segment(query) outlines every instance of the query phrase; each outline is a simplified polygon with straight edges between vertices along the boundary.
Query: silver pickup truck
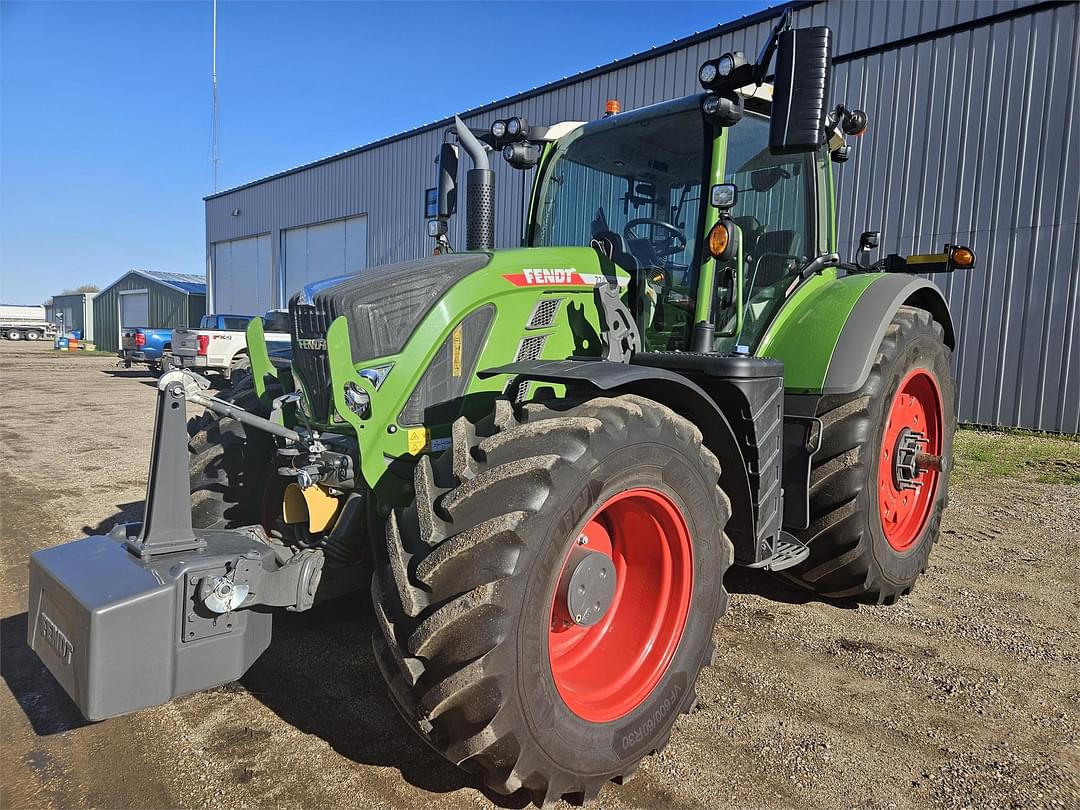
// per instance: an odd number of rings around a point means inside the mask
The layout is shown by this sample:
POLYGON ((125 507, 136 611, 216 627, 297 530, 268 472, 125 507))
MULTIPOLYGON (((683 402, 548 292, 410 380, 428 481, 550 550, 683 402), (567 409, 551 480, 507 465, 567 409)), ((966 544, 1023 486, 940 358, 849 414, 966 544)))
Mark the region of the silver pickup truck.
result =
MULTIPOLYGON (((189 368, 200 372, 213 371, 221 373, 229 381, 233 373, 250 367, 246 342, 246 327, 254 316, 219 314, 204 316, 198 329, 177 328, 173 331, 172 352, 172 366, 182 368, 189 368)), ((290 332, 287 310, 271 310, 263 316, 266 341, 269 349, 286 348, 290 342, 290 332)))

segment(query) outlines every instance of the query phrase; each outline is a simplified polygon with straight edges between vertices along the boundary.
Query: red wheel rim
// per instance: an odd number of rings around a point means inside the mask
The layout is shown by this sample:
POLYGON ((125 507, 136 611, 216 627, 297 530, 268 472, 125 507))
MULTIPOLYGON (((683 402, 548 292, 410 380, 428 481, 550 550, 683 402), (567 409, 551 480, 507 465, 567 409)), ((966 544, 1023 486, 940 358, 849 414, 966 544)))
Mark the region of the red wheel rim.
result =
POLYGON ((934 504, 939 473, 933 469, 918 469, 914 479, 919 488, 913 489, 899 487, 895 470, 898 445, 903 434, 919 433, 925 440, 920 451, 938 457, 942 451, 942 429, 943 419, 940 390, 933 375, 925 369, 914 369, 903 379, 889 407, 881 449, 878 480, 879 510, 883 532, 891 547, 898 551, 906 551, 914 545, 922 532, 934 504))
POLYGON ((548 641, 549 662, 555 684, 568 709, 589 722, 608 722, 630 713, 648 697, 666 672, 681 639, 690 606, 693 577, 693 554, 689 530, 679 508, 665 495, 649 488, 635 488, 610 497, 596 510, 570 545, 560 577, 565 575, 571 553, 577 545, 605 554, 612 560, 616 577, 615 593, 607 612, 592 627, 575 625, 556 586, 551 602, 548 641))

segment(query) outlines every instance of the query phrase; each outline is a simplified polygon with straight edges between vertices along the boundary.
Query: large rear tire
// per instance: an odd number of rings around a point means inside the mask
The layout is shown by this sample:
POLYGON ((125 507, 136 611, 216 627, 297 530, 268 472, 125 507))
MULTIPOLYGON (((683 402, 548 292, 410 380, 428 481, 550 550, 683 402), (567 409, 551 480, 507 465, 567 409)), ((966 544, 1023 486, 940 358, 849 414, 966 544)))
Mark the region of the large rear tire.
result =
POLYGON ((943 343, 943 329, 925 310, 902 306, 886 329, 867 382, 856 394, 824 397, 818 411, 823 424, 822 446, 814 458, 810 482, 811 525, 799 537, 810 546, 809 559, 780 575, 803 587, 832 598, 851 598, 887 604, 910 592, 920 574, 925 571, 947 501, 948 470, 923 469, 916 475, 917 490, 898 487, 894 468, 895 454, 902 436, 917 432, 927 439, 920 449, 951 463, 955 395, 948 347, 943 343))
MULTIPOLYGON (((234 419, 208 411, 189 420, 189 466, 191 485, 193 527, 199 529, 224 529, 265 523, 267 490, 275 471, 274 463, 276 448, 273 438, 266 432, 248 427, 234 419)), ((255 392, 250 375, 238 376, 232 391, 220 398, 263 416, 269 416, 255 392)))
POLYGON ((374 638, 376 657, 397 706, 413 729, 435 749, 501 794, 526 789, 539 804, 570 794, 591 799, 608 780, 630 776, 643 756, 665 747, 677 716, 694 706, 697 673, 710 661, 714 623, 728 605, 722 577, 732 561, 732 546, 723 532, 731 506, 717 485, 720 467, 694 426, 664 406, 635 396, 590 399, 574 406, 529 404, 515 414, 503 399, 492 416, 476 426, 461 418, 453 426, 452 446, 435 463, 426 455, 415 466, 415 503, 392 514, 371 591, 380 627, 374 638), (611 571, 616 582, 603 611, 584 617, 569 597, 570 576, 583 576, 589 589, 601 588, 611 571))

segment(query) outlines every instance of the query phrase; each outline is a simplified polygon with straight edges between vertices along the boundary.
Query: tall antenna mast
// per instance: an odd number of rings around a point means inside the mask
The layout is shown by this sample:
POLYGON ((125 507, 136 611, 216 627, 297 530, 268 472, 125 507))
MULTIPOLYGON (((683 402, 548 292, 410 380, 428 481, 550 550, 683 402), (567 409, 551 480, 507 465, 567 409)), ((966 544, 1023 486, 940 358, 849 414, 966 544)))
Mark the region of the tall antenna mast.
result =
POLYGON ((218 170, 220 159, 219 134, 219 107, 216 68, 217 38, 217 0, 213 0, 212 66, 212 164, 213 190, 216 194, 218 187, 218 170))

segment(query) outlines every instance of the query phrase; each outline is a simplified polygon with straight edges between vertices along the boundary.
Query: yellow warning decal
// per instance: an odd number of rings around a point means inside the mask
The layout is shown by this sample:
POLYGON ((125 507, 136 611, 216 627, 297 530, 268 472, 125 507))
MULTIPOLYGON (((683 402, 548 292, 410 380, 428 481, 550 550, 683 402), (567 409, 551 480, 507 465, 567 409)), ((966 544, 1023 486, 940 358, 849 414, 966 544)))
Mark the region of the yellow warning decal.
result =
POLYGON ((429 435, 429 431, 424 428, 410 428, 407 433, 408 449, 410 454, 417 455, 423 452, 428 445, 429 435))
POLYGON ((943 263, 948 262, 948 254, 942 253, 938 254, 919 254, 906 257, 906 264, 920 264, 943 263))
POLYGON ((462 326, 458 325, 452 333, 452 376, 458 378, 462 376, 463 335, 462 330, 462 326))

